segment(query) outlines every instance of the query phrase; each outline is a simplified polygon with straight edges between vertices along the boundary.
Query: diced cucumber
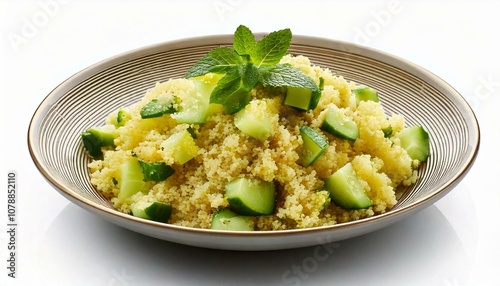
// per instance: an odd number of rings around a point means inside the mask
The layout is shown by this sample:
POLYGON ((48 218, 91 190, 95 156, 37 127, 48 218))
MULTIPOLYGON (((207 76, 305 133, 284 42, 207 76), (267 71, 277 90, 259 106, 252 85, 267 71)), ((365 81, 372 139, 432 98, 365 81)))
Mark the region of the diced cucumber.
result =
POLYGON ((174 174, 174 169, 170 166, 167 165, 163 162, 154 162, 150 163, 139 160, 139 163, 144 177, 144 181, 152 181, 159 182, 164 180, 174 174))
POLYGON ((268 182, 256 179, 238 178, 225 185, 225 195, 230 205, 230 208, 237 213, 243 215, 269 215, 274 213, 275 209, 275 196, 276 198, 275 186, 273 182, 268 182))
POLYGON ((180 132, 179 132, 172 135, 164 141, 161 145, 161 149, 163 153, 167 156, 171 156, 174 160, 174 162, 182 165, 187 162, 193 158, 197 155, 199 149, 189 131, 185 130, 180 132))
POLYGON ((209 115, 222 112, 223 106, 219 104, 210 103, 210 95, 217 83, 217 80, 207 80, 206 77, 191 79, 195 86, 195 89, 186 97, 182 99, 181 108, 176 112, 171 115, 178 123, 199 124, 204 123, 209 115))
POLYGON ((327 111, 326 118, 322 125, 322 129, 339 138, 354 141, 359 137, 359 130, 357 125, 354 121, 347 119, 341 119, 339 115, 339 108, 332 106, 330 106, 327 111))
POLYGON ((125 108, 120 108, 116 113, 112 113, 108 119, 109 120, 108 122, 113 125, 117 128, 123 126, 130 118, 131 120, 131 115, 128 110, 124 109, 125 108))
POLYGON ((188 127, 186 130, 188 131, 193 138, 193 139, 197 139, 197 135, 195 129, 192 127, 188 127))
POLYGON ((123 126, 131 117, 131 115, 127 110, 123 109, 119 109, 118 113, 117 114, 117 125, 119 126, 123 126))
POLYGON ((118 201, 122 202, 139 191, 143 191, 145 187, 144 176, 140 165, 136 157, 129 157, 120 167, 119 189, 120 189, 119 193, 117 197, 118 201))
POLYGON ((299 130, 300 130, 300 134, 303 140, 303 148, 301 156, 301 164, 306 167, 310 165, 316 161, 323 153, 325 151, 329 144, 328 140, 324 136, 324 135, 312 128, 307 126, 301 126, 299 130))
POLYGON ((362 101, 370 101, 379 102, 378 92, 374 89, 369 87, 360 87, 358 88, 357 88, 352 91, 355 96, 357 105, 362 101))
POLYGON ((421 162, 425 162, 430 154, 430 144, 429 135, 422 126, 415 126, 411 127, 408 127, 402 130, 398 137, 400 140, 401 147, 406 150, 408 154, 413 160, 417 160, 421 162))
POLYGON ((362 187, 351 163, 348 163, 325 180, 325 189, 329 191, 332 201, 338 206, 345 209, 360 209, 367 208, 373 205, 371 200, 362 187))
POLYGON ((312 92, 310 89, 298 87, 287 87, 285 96, 283 102, 283 104, 290 106, 295 107, 299 109, 307 111, 309 108, 312 96, 312 92))
POLYGON ((389 138, 392 135, 393 131, 392 125, 388 125, 387 127, 383 128, 382 129, 385 138, 389 138))
POLYGON ((132 214, 137 217, 151 220, 159 222, 167 222, 171 215, 172 207, 168 204, 160 202, 145 202, 139 201, 131 205, 132 214))
POLYGON ((235 213, 229 209, 225 209, 217 212, 213 215, 211 225, 211 229, 218 230, 244 231, 253 231, 254 229, 251 219, 248 217, 242 216, 235 213))
POLYGON ((320 98, 321 94, 321 90, 314 92, 310 89, 299 87, 293 87, 291 86, 286 88, 286 92, 285 96, 283 100, 283 104, 297 108, 306 111, 316 108, 320 98))
POLYGON ((103 153, 100 147, 113 146, 114 144, 114 140, 118 135, 117 131, 115 127, 111 125, 105 125, 107 126, 89 128, 87 131, 81 133, 81 138, 85 149, 88 153, 93 159, 102 159, 103 153))
POLYGON ((246 134, 250 136, 259 140, 264 140, 273 134, 273 127, 270 119, 270 115, 266 109, 265 102, 258 100, 250 103, 243 109, 239 111, 235 114, 234 121, 235 126, 241 131, 246 134))
POLYGON ((165 114, 171 114, 175 112, 176 110, 173 105, 173 101, 163 98, 156 98, 158 99, 153 99, 145 105, 143 107, 140 112, 141 118, 145 119, 146 118, 151 118, 160 117, 165 114))
POLYGON ((100 142, 98 138, 94 137, 94 135, 89 132, 83 132, 81 133, 81 137, 83 144, 83 145, 89 156, 96 160, 98 159, 102 159, 103 155, 101 148, 100 142))

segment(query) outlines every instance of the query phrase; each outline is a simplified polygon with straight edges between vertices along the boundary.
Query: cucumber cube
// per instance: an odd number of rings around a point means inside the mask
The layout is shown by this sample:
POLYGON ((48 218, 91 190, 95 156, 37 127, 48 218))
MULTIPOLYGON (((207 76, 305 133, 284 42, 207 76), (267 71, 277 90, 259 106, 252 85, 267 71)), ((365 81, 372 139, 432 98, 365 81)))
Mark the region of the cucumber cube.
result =
POLYGON ((229 209, 225 209, 215 213, 212 218, 211 229, 220 230, 243 231, 252 231, 254 230, 251 219, 248 217, 239 215, 235 213, 229 209))
POLYGON ((153 162, 151 163, 139 160, 139 163, 144 177, 144 181, 150 181, 159 182, 164 180, 174 174, 174 169, 170 166, 167 165, 163 162, 153 162))
POLYGON ((132 118, 132 117, 129 111, 123 108, 121 108, 115 113, 110 114, 110 115, 107 121, 108 122, 113 125, 117 128, 125 125, 126 122, 132 118))
POLYGON ((328 140, 324 137, 325 136, 313 128, 306 126, 300 126, 300 134, 303 140, 303 148, 301 156, 301 164, 306 167, 310 165, 316 161, 323 153, 325 151, 329 144, 328 140))
POLYGON ((145 119, 148 118, 154 118, 163 116, 165 114, 171 114, 175 112, 176 110, 173 105, 173 103, 171 100, 163 98, 159 98, 157 99, 153 99, 144 106, 140 111, 141 118, 145 119))
POLYGON ((259 140, 264 140, 271 136, 273 132, 273 128, 272 124, 270 120, 270 115, 267 111, 266 106, 266 101, 256 100, 251 102, 243 109, 239 111, 235 114, 234 123, 237 128, 244 133, 250 136, 259 140))
POLYGON ((390 138, 391 134, 392 136, 393 130, 393 129, 391 125, 386 126, 388 127, 382 128, 382 132, 383 132, 385 138, 390 138))
POLYGON ((326 118, 322 125, 322 129, 339 138, 354 141, 359 137, 359 130, 357 125, 354 121, 347 119, 340 119, 339 109, 333 106, 330 106, 327 111, 326 118))
POLYGON ((413 160, 417 160, 421 162, 425 162, 430 154, 430 143, 429 136, 422 126, 415 126, 406 128, 397 136, 400 140, 401 147, 406 150, 408 154, 413 160))
POLYGON ((163 156, 169 158, 169 157, 173 158, 174 162, 182 165, 187 162, 193 158, 198 154, 199 148, 196 144, 193 138, 188 130, 183 131, 179 132, 172 135, 161 144, 161 149, 163 153, 163 156))
POLYGON ((119 193, 117 197, 118 201, 122 202, 126 200, 126 199, 140 191, 144 190, 145 185, 143 173, 137 158, 135 157, 129 157, 120 167, 119 189, 120 189, 119 193))
POLYGON ((114 144, 114 138, 118 137, 118 133, 115 127, 111 125, 106 125, 101 127, 94 127, 90 128, 86 131, 81 133, 81 139, 85 149, 92 158, 97 159, 102 159, 103 153, 100 147, 113 146, 114 144))
POLYGON ((191 79, 195 87, 193 91, 187 96, 181 99, 180 110, 171 115, 178 123, 199 124, 206 122, 209 115, 222 112, 223 108, 221 104, 210 104, 210 96, 217 83, 217 80, 206 80, 204 76, 199 78, 191 79))
POLYGON ((137 217, 155 221, 162 222, 167 222, 171 215, 172 207, 168 204, 163 203, 159 202, 144 202, 140 201, 132 204, 131 206, 132 214, 137 217))
POLYGON ((369 87, 360 87, 358 88, 357 88, 352 91, 355 96, 357 106, 362 101, 370 101, 379 102, 378 92, 374 89, 369 87))
POLYGON ((235 212, 242 215, 270 215, 274 213, 275 207, 275 196, 276 196, 274 183, 263 181, 256 179, 238 178, 225 185, 225 195, 230 204, 230 208, 235 212))
POLYGON ((325 180, 325 189, 330 192, 331 200, 338 206, 345 209, 360 209, 367 208, 373 205, 371 200, 362 187, 351 163, 348 163, 325 180))
POLYGON ((310 105, 313 94, 313 93, 310 89, 298 87, 287 87, 286 93, 283 102, 286 105, 298 108, 299 109, 306 111, 310 109, 310 105))

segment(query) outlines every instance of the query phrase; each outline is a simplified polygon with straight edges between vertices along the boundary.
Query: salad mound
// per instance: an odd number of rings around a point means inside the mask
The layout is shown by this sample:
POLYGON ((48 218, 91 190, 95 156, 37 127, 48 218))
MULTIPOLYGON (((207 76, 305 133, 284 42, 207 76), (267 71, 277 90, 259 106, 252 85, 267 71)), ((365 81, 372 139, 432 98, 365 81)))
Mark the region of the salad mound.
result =
POLYGON ((91 182, 118 210, 140 218, 189 227, 238 231, 295 229, 329 225, 361 219, 389 211, 396 203, 396 188, 416 183, 418 166, 426 161, 429 154, 429 136, 421 126, 406 126, 402 115, 385 113, 376 90, 347 80, 325 67, 316 66, 305 56, 287 54, 292 35, 288 29, 272 32, 257 42, 248 27, 240 26, 235 33, 233 47, 222 47, 212 50, 189 70, 184 78, 175 78, 156 83, 136 104, 123 107, 111 113, 103 126, 97 126, 82 132, 82 142, 92 160, 90 164, 91 182))

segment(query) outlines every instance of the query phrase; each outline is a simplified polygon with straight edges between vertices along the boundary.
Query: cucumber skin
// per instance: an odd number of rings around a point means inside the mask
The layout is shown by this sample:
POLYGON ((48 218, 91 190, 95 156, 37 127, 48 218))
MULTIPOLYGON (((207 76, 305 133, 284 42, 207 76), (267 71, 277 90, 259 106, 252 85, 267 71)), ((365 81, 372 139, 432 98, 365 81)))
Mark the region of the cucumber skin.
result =
POLYGON ((400 140, 401 147, 406 150, 408 154, 413 160, 417 160, 420 162, 425 162, 430 154, 430 139, 429 135, 422 126, 414 126, 405 128, 398 136, 400 140))
POLYGON ((93 158, 98 160, 103 158, 103 152, 102 152, 100 144, 90 132, 82 132, 81 135, 82 142, 86 151, 88 152, 89 156, 93 158))
POLYGON ((393 130, 392 126, 390 125, 389 124, 386 128, 382 128, 382 132, 383 132, 385 138, 390 138, 392 136, 393 130))
POLYGON ((151 220, 166 223, 170 217, 172 212, 172 208, 170 205, 158 202, 154 202, 148 207, 144 209, 145 213, 151 220))
POLYGON ((248 179, 244 178, 238 178, 226 184, 225 191, 225 195, 230 205, 230 209, 238 214, 243 215, 257 216, 264 215, 270 215, 275 212, 276 196, 274 183, 248 179), (248 200, 242 199, 242 197, 252 196, 259 195, 257 199, 266 199, 266 206, 265 206, 259 210, 252 208, 252 202, 248 200), (257 194, 249 194, 249 192, 260 192, 257 194))
POLYGON ((251 216, 270 215, 274 213, 274 207, 272 211, 273 212, 258 212, 248 207, 241 199, 237 198, 227 198, 228 201, 230 205, 230 209, 241 215, 251 216))
POLYGON ((329 191, 332 202, 336 205, 346 210, 359 209, 364 209, 373 205, 373 203, 360 184, 356 174, 352 167, 351 163, 347 163, 345 166, 338 170, 328 178, 325 181, 325 189, 329 191))
POLYGON ((228 209, 224 209, 214 213, 212 218, 211 225, 211 229, 218 230, 244 231, 253 231, 254 229, 251 221, 249 217, 241 216, 228 209))
POLYGON ((155 221, 162 222, 166 223, 170 217, 172 212, 172 208, 170 205, 159 202, 153 202, 143 208, 136 205, 138 204, 132 204, 131 208, 132 212, 132 215, 137 217, 155 221))
POLYGON ((359 87, 361 88, 357 88, 352 91, 355 96, 357 106, 362 101, 370 101, 379 102, 378 92, 374 89, 369 87, 359 87))
POLYGON ((172 103, 166 101, 166 100, 157 99, 153 99, 149 102, 141 109, 140 114, 142 119, 161 117, 165 114, 171 114, 177 111, 176 110, 173 106, 172 103))
POLYGON ((114 130, 105 130, 104 128, 92 127, 86 131, 81 133, 81 139, 85 149, 88 153, 93 159, 102 159, 103 153, 100 147, 114 146, 114 140, 117 136, 117 133, 114 132, 114 130))
POLYGON ((125 124, 131 117, 130 113, 126 110, 124 109, 120 109, 117 114, 116 121, 116 127, 124 126, 125 124))
POLYGON ((158 162, 150 163, 139 160, 139 162, 144 178, 145 181, 150 181, 159 182, 164 180, 173 175, 175 171, 172 167, 167 165, 163 162, 158 162))
POLYGON ((321 133, 310 127, 306 126, 300 126, 299 130, 304 142, 308 140, 304 137, 306 137, 321 150, 316 154, 308 154, 307 149, 306 151, 303 145, 303 152, 301 160, 301 164, 306 167, 314 163, 325 151, 329 144, 328 140, 321 133))
POLYGON ((311 110, 316 108, 319 102, 321 95, 321 90, 323 82, 322 77, 320 80, 321 84, 321 88, 315 91, 306 88, 296 87, 287 87, 285 96, 283 100, 283 104, 294 107, 300 110, 305 111, 311 110), (288 98, 290 91, 292 96, 298 97, 302 97, 307 99, 307 103, 305 102, 298 102, 301 101, 294 98, 288 98))
POLYGON ((352 120, 342 122, 337 116, 337 111, 330 107, 327 113, 326 118, 321 127, 322 129, 335 136, 339 138, 351 141, 355 141, 359 136, 359 130, 357 124, 352 120), (343 132, 338 129, 342 129, 347 127, 347 131, 352 131, 348 129, 356 129, 352 134, 347 134, 347 132, 343 132), (344 128, 343 124, 348 124, 344 128))

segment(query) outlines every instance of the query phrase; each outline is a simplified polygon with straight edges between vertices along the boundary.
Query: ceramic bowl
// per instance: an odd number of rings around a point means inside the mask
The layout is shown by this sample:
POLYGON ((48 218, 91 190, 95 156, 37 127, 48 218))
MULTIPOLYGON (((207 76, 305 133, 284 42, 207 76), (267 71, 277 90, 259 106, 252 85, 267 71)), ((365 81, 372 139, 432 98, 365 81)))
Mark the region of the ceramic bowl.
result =
POLYGON ((80 141, 80 133, 90 127, 102 125, 107 115, 118 108, 136 103, 156 82, 183 76, 189 67, 214 47, 232 44, 232 35, 217 35, 171 41, 141 48, 115 56, 97 63, 68 78, 47 95, 34 113, 28 131, 28 145, 33 161, 45 179, 61 194, 72 202, 112 223, 143 234, 172 242, 208 248, 250 251, 284 249, 317 245, 347 239, 381 229, 414 214, 437 201, 454 188, 464 177, 473 164, 479 149, 480 131, 475 115, 463 97, 447 83, 432 73, 410 62, 387 53, 350 43, 330 39, 294 35, 289 53, 308 56, 313 64, 328 68, 350 80, 373 87, 379 91, 381 101, 387 114, 396 113, 403 115, 408 125, 423 125, 430 135, 431 154, 427 162, 419 167, 419 178, 415 185, 398 191, 402 194, 396 205, 388 212, 365 219, 324 227, 279 231, 236 232, 189 228, 140 219, 117 211, 91 184, 87 167, 89 160, 80 141))

